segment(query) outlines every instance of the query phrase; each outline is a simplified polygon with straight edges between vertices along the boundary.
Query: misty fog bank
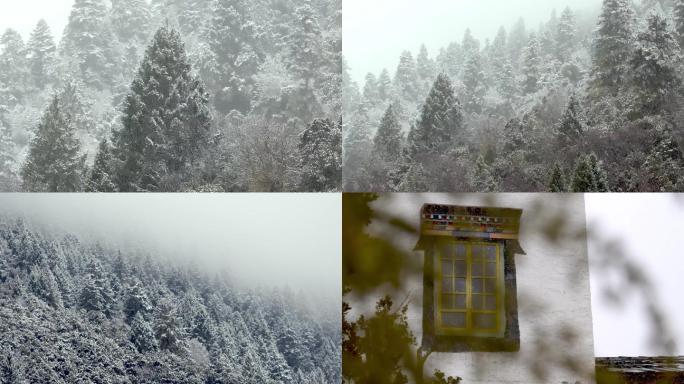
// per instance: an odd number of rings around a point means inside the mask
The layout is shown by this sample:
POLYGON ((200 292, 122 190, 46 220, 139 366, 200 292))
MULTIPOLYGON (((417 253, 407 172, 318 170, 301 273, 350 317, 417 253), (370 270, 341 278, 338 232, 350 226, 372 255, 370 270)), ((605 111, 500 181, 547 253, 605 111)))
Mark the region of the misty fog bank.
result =
POLYGON ((95 241, 124 250, 167 257, 184 265, 190 264, 213 274, 224 271, 233 282, 251 288, 289 287, 294 291, 303 290, 315 297, 339 300, 341 293, 340 269, 341 245, 341 224, 340 199, 339 195, 271 194, 197 195, 185 194, 128 195, 118 194, 87 195, 83 194, 0 194, 0 216, 23 218, 30 226, 59 235, 72 234, 84 241, 95 241))

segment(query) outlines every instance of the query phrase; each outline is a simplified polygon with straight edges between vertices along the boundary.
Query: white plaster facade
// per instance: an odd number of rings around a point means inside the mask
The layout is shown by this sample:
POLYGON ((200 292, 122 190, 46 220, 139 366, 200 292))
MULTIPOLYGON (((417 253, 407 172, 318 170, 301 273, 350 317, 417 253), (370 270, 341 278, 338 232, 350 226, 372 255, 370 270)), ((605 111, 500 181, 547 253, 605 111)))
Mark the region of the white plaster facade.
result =
MULTIPOLYGON (((486 383, 591 383, 594 370, 594 357, 584 198, 582 194, 497 194, 493 195, 473 194, 394 194, 384 196, 374 204, 374 208, 400 216, 417 227, 421 205, 427 203, 515 208, 523 209, 520 231, 520 244, 527 255, 515 256, 520 338, 520 352, 489 352, 433 353, 426 362, 426 373, 438 369, 450 375, 461 376, 463 384, 486 383)), ((401 293, 410 293, 409 324, 419 344, 422 336, 422 277, 416 276, 405 283, 401 293)), ((395 239, 400 246, 412 249, 418 235, 395 239)), ((423 252, 414 252, 415 257, 422 262, 423 252)), ((371 226, 371 231, 382 230, 371 226)))

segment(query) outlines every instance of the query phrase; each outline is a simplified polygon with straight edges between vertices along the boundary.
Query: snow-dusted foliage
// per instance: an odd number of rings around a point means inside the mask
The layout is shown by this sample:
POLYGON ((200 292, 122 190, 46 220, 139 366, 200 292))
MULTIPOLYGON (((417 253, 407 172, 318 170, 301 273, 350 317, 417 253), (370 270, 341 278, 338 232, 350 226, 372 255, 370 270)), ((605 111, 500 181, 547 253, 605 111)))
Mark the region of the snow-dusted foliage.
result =
POLYGON ((276 290, 250 290, 235 287, 217 276, 211 277, 193 268, 162 262, 140 252, 118 251, 110 247, 82 241, 72 235, 60 236, 35 229, 24 222, 2 217, 0 223, 0 383, 59 383, 94 382, 106 383, 319 384, 341 382, 340 315, 336 310, 323 311, 304 293, 295 294, 287 288, 276 290))
POLYGON ((368 74, 360 86, 351 81, 347 68, 343 68, 344 90, 343 189, 350 191, 678 191, 684 189, 682 150, 684 143, 684 88, 683 84, 684 0, 602 0, 601 10, 574 9, 570 1, 558 16, 555 12, 537 28, 529 28, 523 19, 513 20, 510 28, 501 27, 493 39, 480 41, 468 29, 461 40, 447 44, 431 57, 423 45, 414 56, 409 50, 401 54, 394 77, 385 69, 379 74, 368 74), (390 105, 399 127, 399 138, 392 127, 392 153, 399 142, 401 156, 388 159, 382 148, 387 146, 388 127, 396 126, 387 116, 390 105))
MULTIPOLYGON (((268 0, 74 0, 64 32, 51 30, 44 20, 39 21, 31 35, 24 38, 15 30, 0 31, 0 125, 9 135, 10 144, 0 146, 0 159, 9 158, 13 164, 13 180, 0 182, 0 191, 10 191, 29 184, 16 169, 24 165, 31 141, 38 131, 38 111, 47 111, 54 94, 71 87, 78 102, 69 112, 80 143, 79 154, 87 157, 78 191, 263 191, 262 186, 279 191, 309 190, 313 186, 299 184, 307 178, 298 171, 305 161, 296 145, 291 146, 315 120, 339 121, 341 116, 342 63, 341 52, 341 0, 272 1, 268 0), (239 168, 249 161, 237 155, 252 149, 235 147, 245 120, 273 127, 286 127, 287 139, 263 150, 287 152, 289 168, 286 174, 255 174, 239 168)), ((315 184, 329 189, 341 190, 340 172, 325 175, 339 178, 315 184)), ((315 168, 318 164, 306 163, 303 168, 315 168)), ((341 157, 341 143, 334 151, 341 157)), ((326 157, 326 152, 308 158, 326 157)), ((269 157, 268 153, 262 152, 255 155, 269 157)))

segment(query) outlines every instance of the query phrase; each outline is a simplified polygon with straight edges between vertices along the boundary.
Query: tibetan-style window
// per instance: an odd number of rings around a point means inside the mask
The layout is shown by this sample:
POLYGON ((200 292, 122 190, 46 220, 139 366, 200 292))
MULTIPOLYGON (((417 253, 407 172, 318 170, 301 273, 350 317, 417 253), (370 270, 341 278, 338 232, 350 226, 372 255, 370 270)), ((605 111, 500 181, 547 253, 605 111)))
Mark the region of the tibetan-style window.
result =
POLYGON ((416 248, 425 252, 424 272, 423 313, 423 349, 441 352, 480 351, 518 351, 519 345, 514 253, 523 253, 518 243, 518 234, 521 209, 468 207, 425 204, 421 211, 421 236, 416 248))

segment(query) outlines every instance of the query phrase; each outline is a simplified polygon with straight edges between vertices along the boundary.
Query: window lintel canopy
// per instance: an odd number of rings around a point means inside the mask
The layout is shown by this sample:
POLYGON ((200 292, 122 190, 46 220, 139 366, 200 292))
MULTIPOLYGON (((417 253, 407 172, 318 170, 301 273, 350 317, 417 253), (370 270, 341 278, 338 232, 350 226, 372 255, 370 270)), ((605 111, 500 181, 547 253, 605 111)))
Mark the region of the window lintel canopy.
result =
POLYGON ((436 237, 466 238, 488 240, 506 240, 513 253, 518 254, 525 254, 518 241, 522 210, 511 208, 463 206, 426 203, 421 208, 420 237, 413 250, 417 251, 426 250, 426 239, 436 237))

